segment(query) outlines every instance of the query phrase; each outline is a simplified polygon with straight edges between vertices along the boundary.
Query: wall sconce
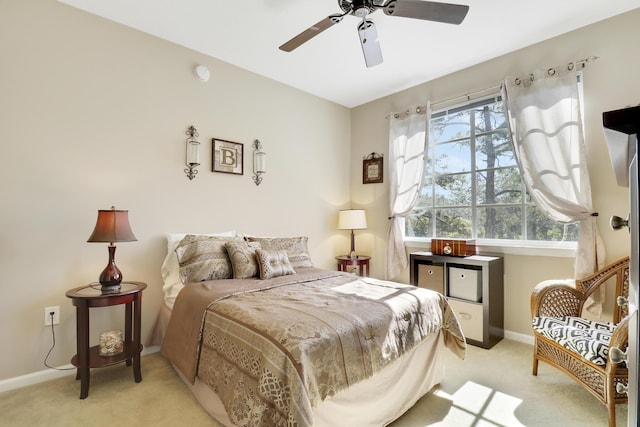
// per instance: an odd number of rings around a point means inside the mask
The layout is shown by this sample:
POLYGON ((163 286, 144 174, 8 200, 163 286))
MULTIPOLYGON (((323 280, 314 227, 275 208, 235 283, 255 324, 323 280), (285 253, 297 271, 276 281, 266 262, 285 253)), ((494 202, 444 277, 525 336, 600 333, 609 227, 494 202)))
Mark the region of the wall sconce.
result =
POLYGON ((199 154, 199 150, 200 142, 195 139, 199 136, 196 128, 194 126, 190 126, 185 134, 189 136, 186 141, 186 165, 189 167, 183 171, 190 180, 194 179, 198 172, 195 168, 200 165, 199 154))
POLYGON ((254 174, 253 176, 253 180, 256 185, 260 185, 263 179, 262 175, 266 173, 266 153, 262 151, 262 145, 259 140, 256 139, 253 144, 254 151, 253 156, 253 170, 254 174))

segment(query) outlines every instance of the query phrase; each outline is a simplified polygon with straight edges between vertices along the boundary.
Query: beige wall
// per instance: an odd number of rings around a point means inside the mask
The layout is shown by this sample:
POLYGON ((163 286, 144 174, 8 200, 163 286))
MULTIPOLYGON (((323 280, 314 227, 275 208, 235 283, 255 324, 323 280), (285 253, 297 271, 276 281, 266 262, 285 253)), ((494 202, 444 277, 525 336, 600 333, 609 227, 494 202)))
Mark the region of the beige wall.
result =
MULTIPOLYGON (((640 103, 640 83, 637 78, 640 62, 637 52, 637 45, 640 38, 640 9, 631 12, 546 41, 461 71, 352 109, 352 133, 351 182, 353 204, 366 209, 370 228, 358 238, 359 252, 372 254, 372 273, 377 276, 383 275, 389 196, 386 184, 362 184, 361 172, 363 156, 375 151, 385 154, 385 183, 389 183, 388 166, 388 122, 385 118, 391 111, 402 111, 430 101, 436 102, 495 86, 507 75, 526 75, 534 69, 561 64, 595 55, 600 57, 597 61, 590 63, 584 73, 586 138, 594 206, 599 213, 598 225, 607 249, 607 260, 612 261, 629 253, 628 232, 610 232, 608 218, 614 214, 625 216, 628 211, 627 190, 616 186, 601 128, 601 112, 640 103)), ((543 279, 572 277, 574 259, 539 256, 505 255, 505 326, 508 331, 530 335, 529 296, 534 285, 543 279)), ((397 280, 408 281, 409 275, 406 270, 397 280)), ((421 54, 429 55, 428 42, 421 54)), ((499 43, 499 39, 487 42, 499 43)))
MULTIPOLYGON (((350 110, 222 62, 50 0, 3 0, 0 4, 0 200, 0 253, 2 276, 0 292, 0 380, 45 369, 42 362, 51 344, 51 330, 43 326, 44 306, 61 306, 61 324, 56 327, 57 346, 48 362, 55 366, 67 364, 75 351, 75 313, 65 291, 96 280, 107 261, 107 244, 85 243, 94 226, 98 210, 112 206, 129 210, 130 221, 138 242, 118 244, 116 260, 126 279, 145 281, 149 286, 143 296, 143 339, 148 338, 162 300, 160 265, 166 250, 164 232, 212 232, 232 229, 257 235, 286 236, 309 235, 312 258, 319 267, 335 268, 333 257, 348 247, 348 237, 336 229, 337 209, 349 206, 349 178, 350 110), (211 137, 217 137, 245 144, 244 176, 211 173, 211 137), (190 124, 199 129, 202 161, 197 178, 190 182, 183 173, 185 132, 190 124), (268 173, 259 188, 251 181, 251 142, 260 138, 268 157, 268 173), (192 66, 201 63, 211 68, 211 80, 205 85, 192 76, 192 66)), ((122 306, 92 310, 92 340, 97 341, 97 332, 122 327, 122 306)))
MULTIPOLYGON (((144 294, 143 335, 148 340, 162 298, 159 267, 165 252, 164 232, 209 232, 233 229, 246 233, 278 236, 309 235, 312 257, 319 267, 334 268, 333 256, 348 249, 348 235, 336 230, 336 210, 352 205, 367 208, 369 229, 358 233, 358 252, 372 254, 372 275, 382 277, 388 210, 388 158, 385 164, 385 184, 361 185, 362 157, 374 151, 387 154, 388 113, 495 85, 505 76, 590 55, 601 56, 585 73, 587 137, 595 205, 610 261, 627 253, 628 235, 608 231, 608 216, 627 212, 626 190, 615 187, 600 127, 600 112, 640 102, 640 84, 633 81, 640 64, 634 46, 640 35, 638 10, 350 110, 208 57, 49 0, 5 0, 0 3, 0 197, 0 251, 3 280, 0 289, 0 380, 38 371, 51 343, 51 331, 43 326, 43 307, 58 305, 62 308, 61 324, 56 327, 57 346, 48 363, 65 365, 75 352, 75 315, 65 291, 95 280, 107 261, 106 245, 85 243, 95 223, 96 211, 113 206, 128 210, 137 242, 119 244, 116 259, 126 279, 146 281, 150 286, 144 294), (210 173, 211 137, 243 142, 245 149, 245 176, 210 173), (184 133, 190 124, 199 128, 204 162, 195 181, 184 177, 184 133), (268 175, 258 188, 251 181, 251 142, 260 138, 268 155, 268 175), (194 80, 190 70, 198 63, 210 67, 212 78, 206 85, 194 80), (351 158, 344 154, 352 143, 351 158)), ((528 296, 534 284, 543 279, 571 275, 573 259, 506 255, 505 323, 510 331, 529 333, 528 296)), ((121 327, 122 307, 93 310, 92 340, 99 331, 121 327)), ((407 271, 397 279, 408 281, 407 271)))

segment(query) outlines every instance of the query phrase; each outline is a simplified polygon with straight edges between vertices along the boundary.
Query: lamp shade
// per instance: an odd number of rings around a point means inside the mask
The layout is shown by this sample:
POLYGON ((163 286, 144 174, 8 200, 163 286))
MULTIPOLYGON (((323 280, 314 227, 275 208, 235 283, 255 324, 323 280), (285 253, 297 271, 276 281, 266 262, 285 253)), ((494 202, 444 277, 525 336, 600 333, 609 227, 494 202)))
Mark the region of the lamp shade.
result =
POLYGON ((367 229, 367 224, 366 219, 365 210, 351 209, 346 210, 340 210, 338 220, 338 229, 367 229))
POLYGON ((99 210, 96 224, 92 234, 87 241, 90 242, 124 242, 137 241, 129 225, 128 214, 128 210, 116 210, 113 206, 110 210, 99 210))

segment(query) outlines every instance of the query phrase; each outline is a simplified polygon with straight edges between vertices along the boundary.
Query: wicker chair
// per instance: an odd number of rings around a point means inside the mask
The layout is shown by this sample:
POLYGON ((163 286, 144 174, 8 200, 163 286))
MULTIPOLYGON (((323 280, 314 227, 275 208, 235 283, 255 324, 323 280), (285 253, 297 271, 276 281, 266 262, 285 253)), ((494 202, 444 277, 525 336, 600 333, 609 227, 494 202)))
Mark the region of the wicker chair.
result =
MULTIPOLYGON (((624 363, 615 364, 605 350, 606 363, 602 365, 591 362, 558 342, 543 335, 534 329, 534 337, 533 376, 537 375, 539 360, 544 361, 564 372, 592 393, 608 410, 609 427, 615 427, 615 404, 627 402, 627 397, 616 390, 617 384, 628 385, 628 371, 624 363)), ((535 324, 541 318, 560 318, 564 316, 580 317, 586 299, 610 278, 616 277, 616 296, 629 297, 629 257, 617 261, 588 277, 576 280, 574 286, 566 281, 545 281, 536 286, 531 296, 531 309, 535 324)), ((614 309, 613 322, 616 326, 613 330, 609 346, 625 351, 628 343, 628 305, 622 304, 614 309)), ((552 321, 556 319, 542 319, 552 321)))

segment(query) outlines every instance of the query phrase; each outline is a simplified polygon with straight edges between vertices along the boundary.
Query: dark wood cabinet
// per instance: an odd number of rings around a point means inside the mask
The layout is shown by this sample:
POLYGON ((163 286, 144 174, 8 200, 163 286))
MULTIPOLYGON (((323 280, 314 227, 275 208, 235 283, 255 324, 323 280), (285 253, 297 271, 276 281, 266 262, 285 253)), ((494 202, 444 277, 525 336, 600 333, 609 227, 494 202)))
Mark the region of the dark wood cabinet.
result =
POLYGON ((468 343, 485 348, 491 348, 504 337, 504 263, 502 257, 477 255, 462 257, 435 255, 430 252, 415 252, 410 254, 410 281, 412 285, 418 286, 434 290, 443 294, 456 314, 468 343))

